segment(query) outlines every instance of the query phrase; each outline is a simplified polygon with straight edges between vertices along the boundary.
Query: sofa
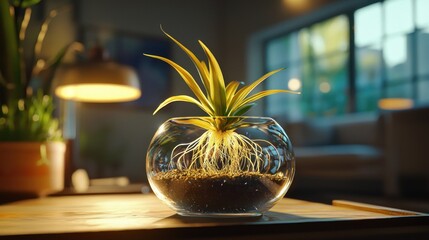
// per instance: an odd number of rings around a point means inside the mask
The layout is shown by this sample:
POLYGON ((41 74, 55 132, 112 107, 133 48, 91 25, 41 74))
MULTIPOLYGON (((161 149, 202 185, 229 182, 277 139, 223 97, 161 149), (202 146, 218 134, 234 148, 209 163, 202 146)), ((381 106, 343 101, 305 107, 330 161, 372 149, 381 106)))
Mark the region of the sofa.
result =
POLYGON ((296 173, 291 192, 309 194, 328 193, 374 194, 393 197, 429 197, 429 106, 397 111, 390 111, 368 114, 351 114, 347 116, 305 120, 297 122, 277 121, 282 125, 292 142, 296 161, 296 173))
POLYGON ((385 186, 388 194, 393 196, 422 197, 426 200, 429 198, 429 122, 429 107, 425 106, 407 110, 388 112, 384 114, 385 130, 384 146, 385 155, 387 160, 386 171, 387 172, 385 186))
POLYGON ((356 114, 343 117, 314 119, 297 122, 281 122, 292 143, 295 154, 296 164, 296 173, 291 192, 323 193, 334 192, 351 193, 362 193, 369 194, 378 193, 382 194, 384 190, 385 178, 384 124, 383 118, 376 114, 356 114))

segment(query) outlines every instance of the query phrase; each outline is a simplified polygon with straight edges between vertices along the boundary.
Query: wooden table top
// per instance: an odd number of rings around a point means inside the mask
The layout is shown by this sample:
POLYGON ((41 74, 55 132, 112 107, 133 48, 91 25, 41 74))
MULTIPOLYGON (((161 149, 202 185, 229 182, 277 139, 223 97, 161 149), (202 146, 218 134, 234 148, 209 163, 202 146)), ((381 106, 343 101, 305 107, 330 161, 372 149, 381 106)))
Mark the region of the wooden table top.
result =
POLYGON ((225 218, 221 219, 181 217, 171 210, 152 194, 120 194, 112 195, 63 196, 26 200, 0 205, 0 238, 15 239, 104 239, 160 239, 173 238, 184 239, 190 236, 197 238, 209 237, 228 239, 248 239, 249 235, 255 239, 265 239, 268 235, 279 236, 285 234, 296 236, 300 235, 322 236, 317 234, 322 233, 330 237, 329 232, 344 232, 345 236, 353 236, 359 229, 369 234, 368 229, 377 230, 387 229, 394 230, 403 229, 407 233, 418 233, 414 236, 426 236, 429 232, 429 224, 428 215, 412 212, 344 201, 334 201, 332 205, 323 204, 287 198, 283 199, 268 212, 261 217, 241 218, 225 218))

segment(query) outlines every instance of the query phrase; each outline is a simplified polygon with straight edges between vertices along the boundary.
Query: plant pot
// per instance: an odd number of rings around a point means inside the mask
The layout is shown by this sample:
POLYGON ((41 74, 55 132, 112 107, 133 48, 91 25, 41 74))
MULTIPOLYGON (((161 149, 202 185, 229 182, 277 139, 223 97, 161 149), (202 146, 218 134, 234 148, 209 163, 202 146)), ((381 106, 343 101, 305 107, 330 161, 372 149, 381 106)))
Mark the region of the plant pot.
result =
POLYGON ((48 142, 44 143, 36 142, 0 142, 0 193, 5 194, 25 194, 39 196, 44 196, 50 193, 61 191, 64 187, 64 168, 66 144, 62 142, 48 142), (46 157, 41 157, 45 151, 46 157))
POLYGON ((155 194, 171 208, 181 215, 186 216, 203 216, 226 217, 258 216, 269 210, 275 203, 285 195, 292 182, 295 170, 295 162, 291 142, 282 128, 272 118, 258 117, 198 117, 196 118, 173 118, 168 120, 159 127, 152 140, 147 153, 146 163, 148 180, 155 194), (189 123, 195 120, 233 126, 230 130, 220 131, 208 129, 189 123))

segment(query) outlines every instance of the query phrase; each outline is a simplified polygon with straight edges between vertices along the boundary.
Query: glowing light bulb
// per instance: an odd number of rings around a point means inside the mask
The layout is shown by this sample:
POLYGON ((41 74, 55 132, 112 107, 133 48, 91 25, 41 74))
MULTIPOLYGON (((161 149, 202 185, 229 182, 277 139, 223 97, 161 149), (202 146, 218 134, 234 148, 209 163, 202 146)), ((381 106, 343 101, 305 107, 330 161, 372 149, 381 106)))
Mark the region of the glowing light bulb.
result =
POLYGON ((331 91, 331 85, 327 82, 322 82, 321 84, 320 82, 319 89, 322 93, 327 93, 331 91))
POLYGON ((302 85, 300 80, 296 78, 291 78, 288 82, 288 88, 293 91, 296 91, 300 89, 302 85))

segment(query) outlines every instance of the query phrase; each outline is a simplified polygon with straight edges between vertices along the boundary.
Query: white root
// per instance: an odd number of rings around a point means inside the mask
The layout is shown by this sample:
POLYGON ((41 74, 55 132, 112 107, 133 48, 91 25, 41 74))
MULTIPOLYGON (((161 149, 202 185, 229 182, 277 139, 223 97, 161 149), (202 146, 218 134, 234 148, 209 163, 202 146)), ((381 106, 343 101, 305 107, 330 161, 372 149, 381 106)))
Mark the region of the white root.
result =
POLYGON ((171 170, 176 168, 181 171, 195 169, 200 169, 208 174, 212 174, 227 173, 232 174, 242 172, 265 172, 270 169, 270 165, 263 164, 270 162, 270 151, 275 151, 275 155, 280 156, 276 147, 268 141, 261 139, 251 139, 241 134, 231 131, 222 131, 208 130, 198 138, 191 142, 177 145, 173 150, 171 154, 171 159, 169 167, 171 170), (267 144, 269 146, 263 148, 258 142, 267 144))

